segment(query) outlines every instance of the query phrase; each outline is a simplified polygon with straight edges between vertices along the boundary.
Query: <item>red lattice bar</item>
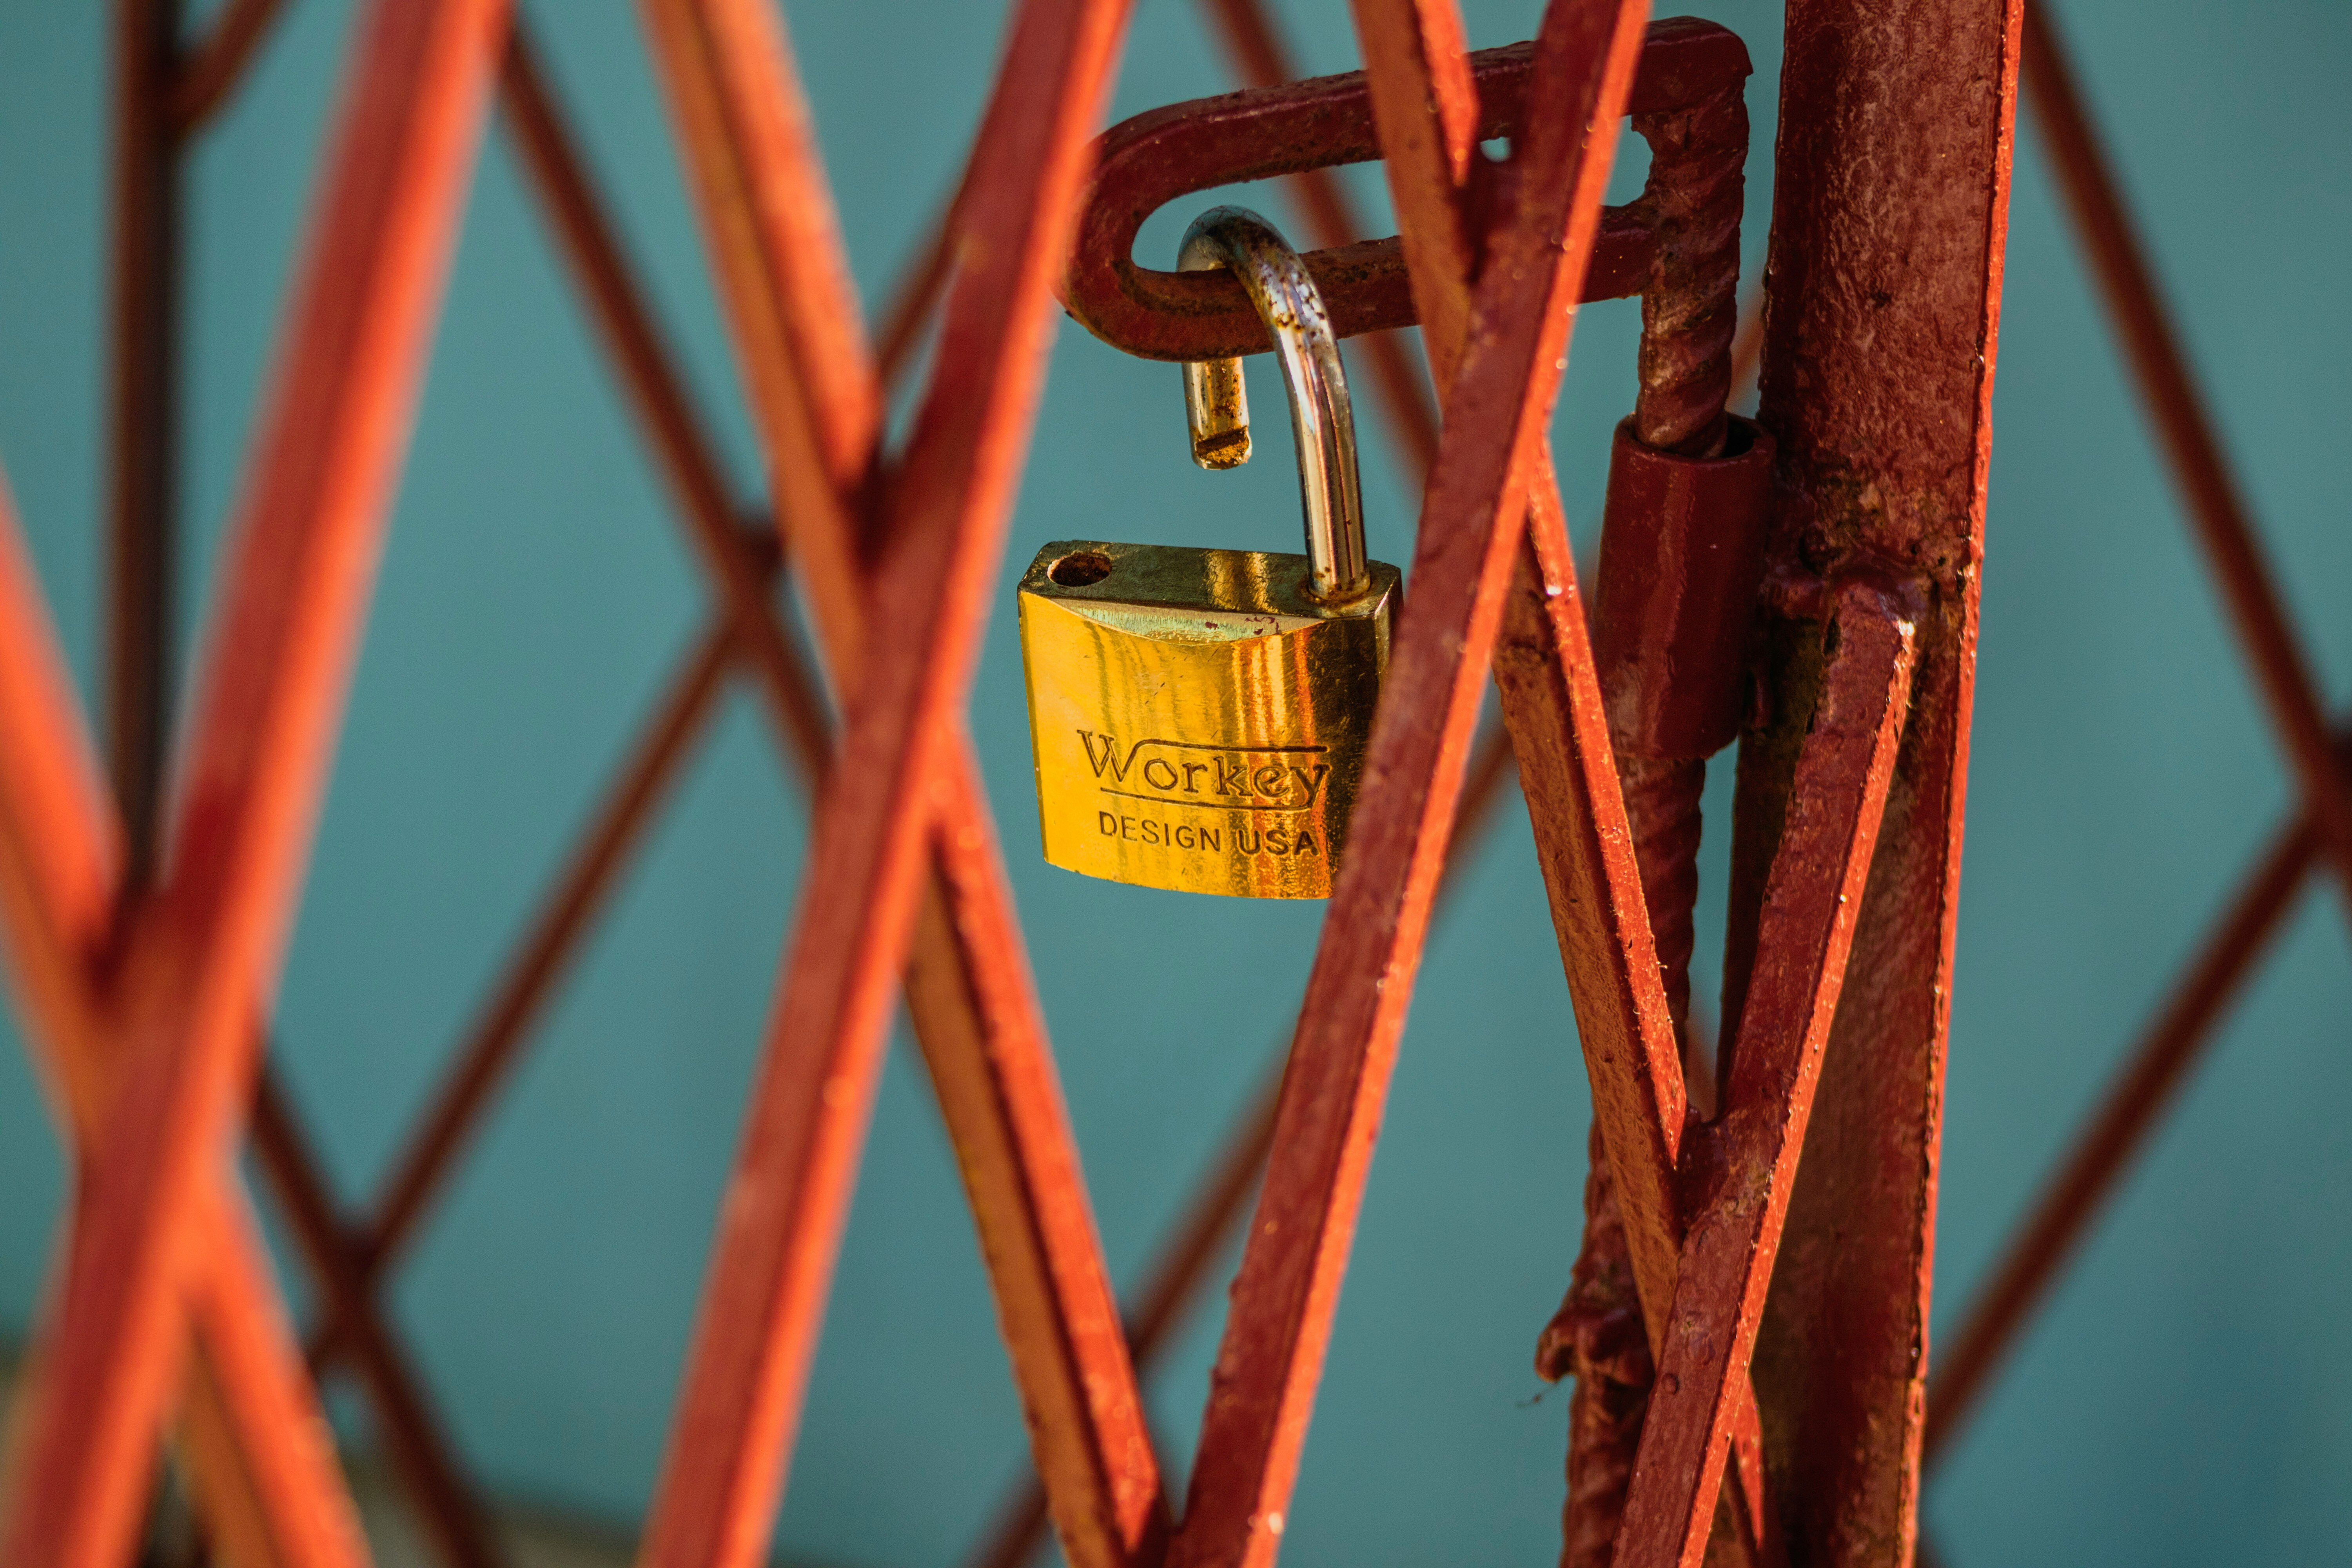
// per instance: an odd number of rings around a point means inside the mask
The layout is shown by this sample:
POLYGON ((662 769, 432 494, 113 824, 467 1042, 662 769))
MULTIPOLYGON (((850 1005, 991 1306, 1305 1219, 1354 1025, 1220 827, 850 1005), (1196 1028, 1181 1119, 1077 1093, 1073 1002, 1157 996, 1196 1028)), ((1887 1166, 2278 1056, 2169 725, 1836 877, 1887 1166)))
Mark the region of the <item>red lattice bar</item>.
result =
MULTIPOLYGON (((12 512, 0 506, 0 905, 11 973, 27 1016, 27 1037, 48 1077, 80 1156, 86 1159, 119 1097, 123 1055, 109 1032, 100 975, 123 864, 119 828, 108 807, 12 512)), ((243 1202, 223 1183, 205 1183, 193 1220, 196 1257, 185 1296, 194 1343, 183 1386, 182 1421, 194 1484, 222 1544, 260 1563, 358 1564, 365 1561, 355 1516, 335 1465, 332 1444, 276 1295, 264 1248, 243 1202)))
POLYGON ((1744 1413, 1738 1393, 1756 1341, 1888 793, 1912 682, 1915 625, 1887 595, 1859 583, 1844 587, 1824 627, 1821 697, 1807 721, 1763 906, 1748 992, 1730 1042, 1724 1111, 1705 1140, 1706 1162, 1688 1184, 1706 1191, 1691 1215, 1616 1552, 1627 1568, 1695 1568, 1703 1561, 1721 1473, 1744 1413))
MULTIPOLYGON (((654 1562, 734 1562, 761 1550, 837 1231, 864 1112, 798 1122, 816 1106, 811 1046, 849 1070, 839 1100, 870 1096, 888 984, 909 935, 918 942, 908 997, 961 1152, 1056 1512, 1075 1556, 1120 1561, 1163 1516, 1157 1478, 1044 1045, 965 743, 874 764, 899 779, 898 792, 842 782, 821 811, 814 886, 837 898, 866 886, 874 929, 845 948, 851 927, 802 925, 828 989, 840 1027, 793 1026, 789 983, 745 1160, 816 1226, 734 1226, 723 1239, 679 1432, 647 1549, 654 1562), (936 801, 947 880, 922 910, 824 860, 830 808, 848 856, 919 854, 936 801), (698 1433, 717 1411, 740 1437, 720 1437, 716 1465, 698 1433), (794 1152, 830 1125, 828 1153, 794 1152), (987 1082, 993 1105, 960 1091, 966 1082, 987 1082), (983 1050, 981 1080, 956 1070, 983 1050), (990 1153, 996 1118, 1012 1123, 990 1153), (762 1389, 751 1364, 774 1367, 762 1389), (940 939, 959 935, 968 961, 940 939)), ((739 5, 657 10, 655 25, 779 479, 779 508, 808 581, 840 689, 854 691, 849 761, 856 766, 860 722, 883 752, 928 734, 908 691, 881 696, 871 683, 928 679, 919 638, 866 647, 858 558, 876 397, 863 347, 828 353, 821 335, 856 319, 823 187, 776 38, 739 5), (803 508, 788 476, 795 455, 832 457, 833 492, 803 508), (772 73, 747 91, 743 72, 772 73)), ((957 486, 981 482, 1000 529, 1010 425, 992 430, 973 414, 1033 371, 1021 338, 1045 326, 1024 272, 1055 255, 1078 174, 1075 157, 1107 68, 1116 22, 1108 8, 1029 7, 1016 25, 1008 82, 1029 71, 1037 88, 1001 90, 984 131, 957 214, 1009 274, 967 268, 951 294, 931 394, 888 510, 933 531, 954 527, 957 486)), ((913 533, 880 558, 885 598, 935 637, 947 635, 929 606, 961 595, 970 626, 981 561, 955 568, 947 535, 913 533)), ((1026 419, 1026 395, 1013 395, 1000 417, 1026 419)), ((919 859, 882 878, 920 874, 919 859)))
POLYGON ((131 920, 119 974, 126 1075, 79 1189, 73 1246, 5 1550, 11 1565, 104 1568, 129 1548, 181 1331, 180 1262, 224 1163, 256 1060, 252 1018, 265 1007, 284 942, 439 285, 487 98, 504 9, 492 0, 381 5, 368 21, 306 282, 291 318, 290 349, 257 447, 256 472, 233 540, 211 659, 200 689, 173 838, 175 858, 158 896, 131 920))
MULTIPOLYGON (((1564 361, 1571 305, 1598 228, 1600 198, 1643 31, 1640 5, 1554 5, 1538 40, 1529 102, 1539 106, 1520 151, 1522 205, 1500 235, 1470 319, 1477 324, 1459 374, 1432 354, 1452 413, 1427 492, 1412 574, 1413 601, 1401 622, 1366 768, 1382 785, 1360 804, 1293 1047, 1270 1160, 1215 1373, 1174 1563, 1271 1563, 1277 1547, 1390 1073, 1462 776, 1464 752, 1501 615, 1553 387, 1564 361)), ((1423 307, 1432 343, 1444 341, 1444 318, 1423 307)))
MULTIPOLYGON (((1496 653, 1496 674, 1523 762, 1522 774, 1590 1072, 1601 1144, 1610 1151, 1653 1339, 1661 1334, 1682 1227, 1675 1172, 1686 1110, 1678 1044, 1664 992, 1572 568, 1547 451, 1529 493, 1529 525, 1496 653)), ((1418 155, 1392 157, 1388 164, 1432 355, 1443 383, 1465 316, 1471 237, 1460 212, 1474 200, 1466 187, 1477 168, 1471 85, 1460 51, 1459 24, 1445 5, 1365 5, 1368 73, 1385 142, 1418 155), (1433 70, 1444 88, 1424 93, 1417 80, 1433 70)), ((1777 1535, 1764 1483, 1752 1401, 1742 1399, 1739 1526, 1749 1547, 1777 1561, 1777 1535)), ((1662 23, 1651 30, 1651 39, 1700 35, 1693 24, 1662 23)), ((1662 81, 1708 73, 1664 69, 1662 81)), ((1677 101, 1702 95, 1676 89, 1677 101)))

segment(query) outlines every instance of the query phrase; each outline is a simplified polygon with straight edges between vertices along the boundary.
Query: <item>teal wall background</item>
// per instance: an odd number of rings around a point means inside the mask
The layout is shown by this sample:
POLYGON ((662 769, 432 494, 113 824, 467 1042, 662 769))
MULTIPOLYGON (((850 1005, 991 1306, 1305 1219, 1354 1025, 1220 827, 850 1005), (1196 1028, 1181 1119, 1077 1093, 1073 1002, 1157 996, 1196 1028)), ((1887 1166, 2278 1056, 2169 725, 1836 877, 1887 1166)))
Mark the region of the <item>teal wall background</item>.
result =
MULTIPOLYGON (((349 1195, 370 1188, 615 755, 701 621, 701 586, 500 132, 493 132, 471 204, 282 1002, 283 1066, 349 1195)), ((2251 855, 2290 807, 2282 767, 2073 250, 2028 123, 2012 211, 1939 1245, 1937 1329, 1948 1333, 2006 1230, 2251 855)), ((803 808, 751 704, 733 700, 404 1273, 394 1304, 467 1454, 497 1488, 625 1522, 650 1489, 802 853, 803 808)), ((2345 1557, 2352 1359, 2339 1327, 2352 1277, 2352 1028, 2343 901, 2310 894, 2149 1155, 1928 1497, 1952 1564, 2286 1563, 2345 1557)), ((1288 1538, 1294 1564, 1552 1560, 1566 1405, 1528 1367, 1575 1251, 1589 1104, 1523 811, 1509 809, 1424 967, 1288 1538)), ((2170 0, 2063 0, 2059 8, 2328 693, 2352 675, 2352 547, 2337 479, 2351 345, 2339 260, 2352 237, 2352 11, 2324 0, 2276 0, 2260 14, 2170 0)), ((1083 882, 1038 862, 1013 617, 1000 605, 972 704, 976 730, 1113 1268, 1131 1279, 1257 1075, 1303 984, 1320 910, 1192 899, 1083 882)), ((918 1068, 892 1056, 779 1536, 785 1557, 883 1568, 955 1562, 1021 1461, 1020 1421, 950 1159, 918 1068)), ((106 8, 4 0, 0 38, 0 453, 84 690, 97 673, 106 8)), ((191 622, 238 475, 351 21, 346 0, 302 0, 191 172, 188 443, 191 622)), ((994 61, 1001 5, 791 0, 788 10, 862 286, 877 298, 949 184, 994 61)), ((1125 358, 1064 325, 1009 557, 1072 532, 1224 545, 1292 538, 1296 504, 1282 447, 1240 475, 1202 475, 1184 461, 1174 372, 1125 358)), ((526 4, 747 498, 760 470, 656 90, 625 0, 526 4)), ((37 1312, 64 1186, 43 1102, 14 1042, 0 1051, 0 1331, 19 1334, 37 1312)), ((1556 434, 1575 523, 1590 532, 1611 425, 1632 402, 1633 307, 1593 307, 1580 324, 1556 434)), ((1142 0, 1113 116, 1230 86, 1187 0, 1142 0)), ((1750 275, 1765 232, 1780 13, 1766 0, 1715 0, 1755 53, 1750 275)), ((1190 1449, 1218 1325, 1204 1313, 1152 1392, 1170 1451, 1190 1449)), ((1340 0, 1285 0, 1282 17, 1313 69, 1355 64, 1340 0)), ((1406 561, 1412 505, 1379 465, 1368 476, 1375 554, 1406 561)), ((1530 35, 1537 0, 1468 5, 1478 45, 1530 35)), ((1144 240, 1172 251, 1180 212, 1144 240)))

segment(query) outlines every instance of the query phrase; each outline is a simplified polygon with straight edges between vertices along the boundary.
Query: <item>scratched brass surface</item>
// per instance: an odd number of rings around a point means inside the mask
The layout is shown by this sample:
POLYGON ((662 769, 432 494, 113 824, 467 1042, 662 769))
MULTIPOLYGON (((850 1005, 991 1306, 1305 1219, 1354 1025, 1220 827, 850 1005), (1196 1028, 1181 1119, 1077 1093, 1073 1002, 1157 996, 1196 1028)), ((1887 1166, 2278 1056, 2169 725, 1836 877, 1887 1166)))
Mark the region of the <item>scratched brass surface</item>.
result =
POLYGON ((1328 610, 1305 598, 1306 556, 1064 540, 1045 546, 1024 574, 1017 595, 1045 859, 1082 874, 1150 887, 1235 896, 1311 899, 1328 896, 1356 794, 1387 653, 1401 576, 1393 566, 1373 562, 1371 590, 1345 606, 1328 610))

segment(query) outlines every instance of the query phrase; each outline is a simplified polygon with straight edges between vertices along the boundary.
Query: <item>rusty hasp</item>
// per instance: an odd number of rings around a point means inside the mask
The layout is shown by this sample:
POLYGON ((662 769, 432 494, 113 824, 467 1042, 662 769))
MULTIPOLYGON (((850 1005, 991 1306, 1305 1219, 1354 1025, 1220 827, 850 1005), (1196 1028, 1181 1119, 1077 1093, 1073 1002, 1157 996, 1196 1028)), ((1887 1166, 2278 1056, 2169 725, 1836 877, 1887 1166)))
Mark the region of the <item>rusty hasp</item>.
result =
POLYGON ((1736 1394, 1751 1355, 1895 763, 1912 678, 1914 615, 1884 588, 1856 582, 1836 589, 1821 633, 1823 679, 1806 731, 1765 899, 1748 988, 1735 1024, 1722 1114, 1699 1141, 1683 1180, 1694 1194, 1666 1333, 1630 1489, 1615 1561, 1628 1568, 1695 1568, 1701 1560, 1739 1408, 1736 1394))
MULTIPOLYGON (((1229 273, 1178 273, 1139 266, 1132 258, 1134 239, 1147 217, 1171 200, 1211 187, 1371 161, 1381 155, 1365 74, 1358 72, 1169 106, 1127 121, 1104 136, 1066 284, 1066 303, 1075 317, 1108 343, 1143 357, 1190 362, 1263 352, 1269 346, 1264 326, 1229 273)), ((1738 37, 1712 24, 1677 17, 1651 28, 1627 108, 1636 117, 1668 116, 1737 91, 1751 67, 1738 37)), ((1405 244, 1395 237, 1314 250, 1305 258, 1340 337, 1410 326, 1421 320, 1407 275, 1405 244)), ((1640 293, 1651 280, 1658 250, 1652 208, 1638 203, 1605 211, 1580 297, 1607 300, 1640 293)), ((1534 45, 1519 44, 1471 55, 1478 139, 1514 137, 1522 132, 1534 45)))

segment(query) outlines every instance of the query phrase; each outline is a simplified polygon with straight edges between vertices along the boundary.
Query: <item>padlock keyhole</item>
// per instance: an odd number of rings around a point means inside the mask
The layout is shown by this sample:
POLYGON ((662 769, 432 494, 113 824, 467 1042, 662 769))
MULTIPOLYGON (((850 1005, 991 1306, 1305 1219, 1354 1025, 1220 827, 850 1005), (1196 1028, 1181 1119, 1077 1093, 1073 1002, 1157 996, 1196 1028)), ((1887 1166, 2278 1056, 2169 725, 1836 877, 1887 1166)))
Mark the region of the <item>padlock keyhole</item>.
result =
POLYGON ((1047 574, 1054 583, 1066 587, 1085 587, 1099 583, 1110 574, 1114 564, 1110 557, 1099 552, 1087 551, 1074 552, 1056 559, 1048 569, 1047 574))

